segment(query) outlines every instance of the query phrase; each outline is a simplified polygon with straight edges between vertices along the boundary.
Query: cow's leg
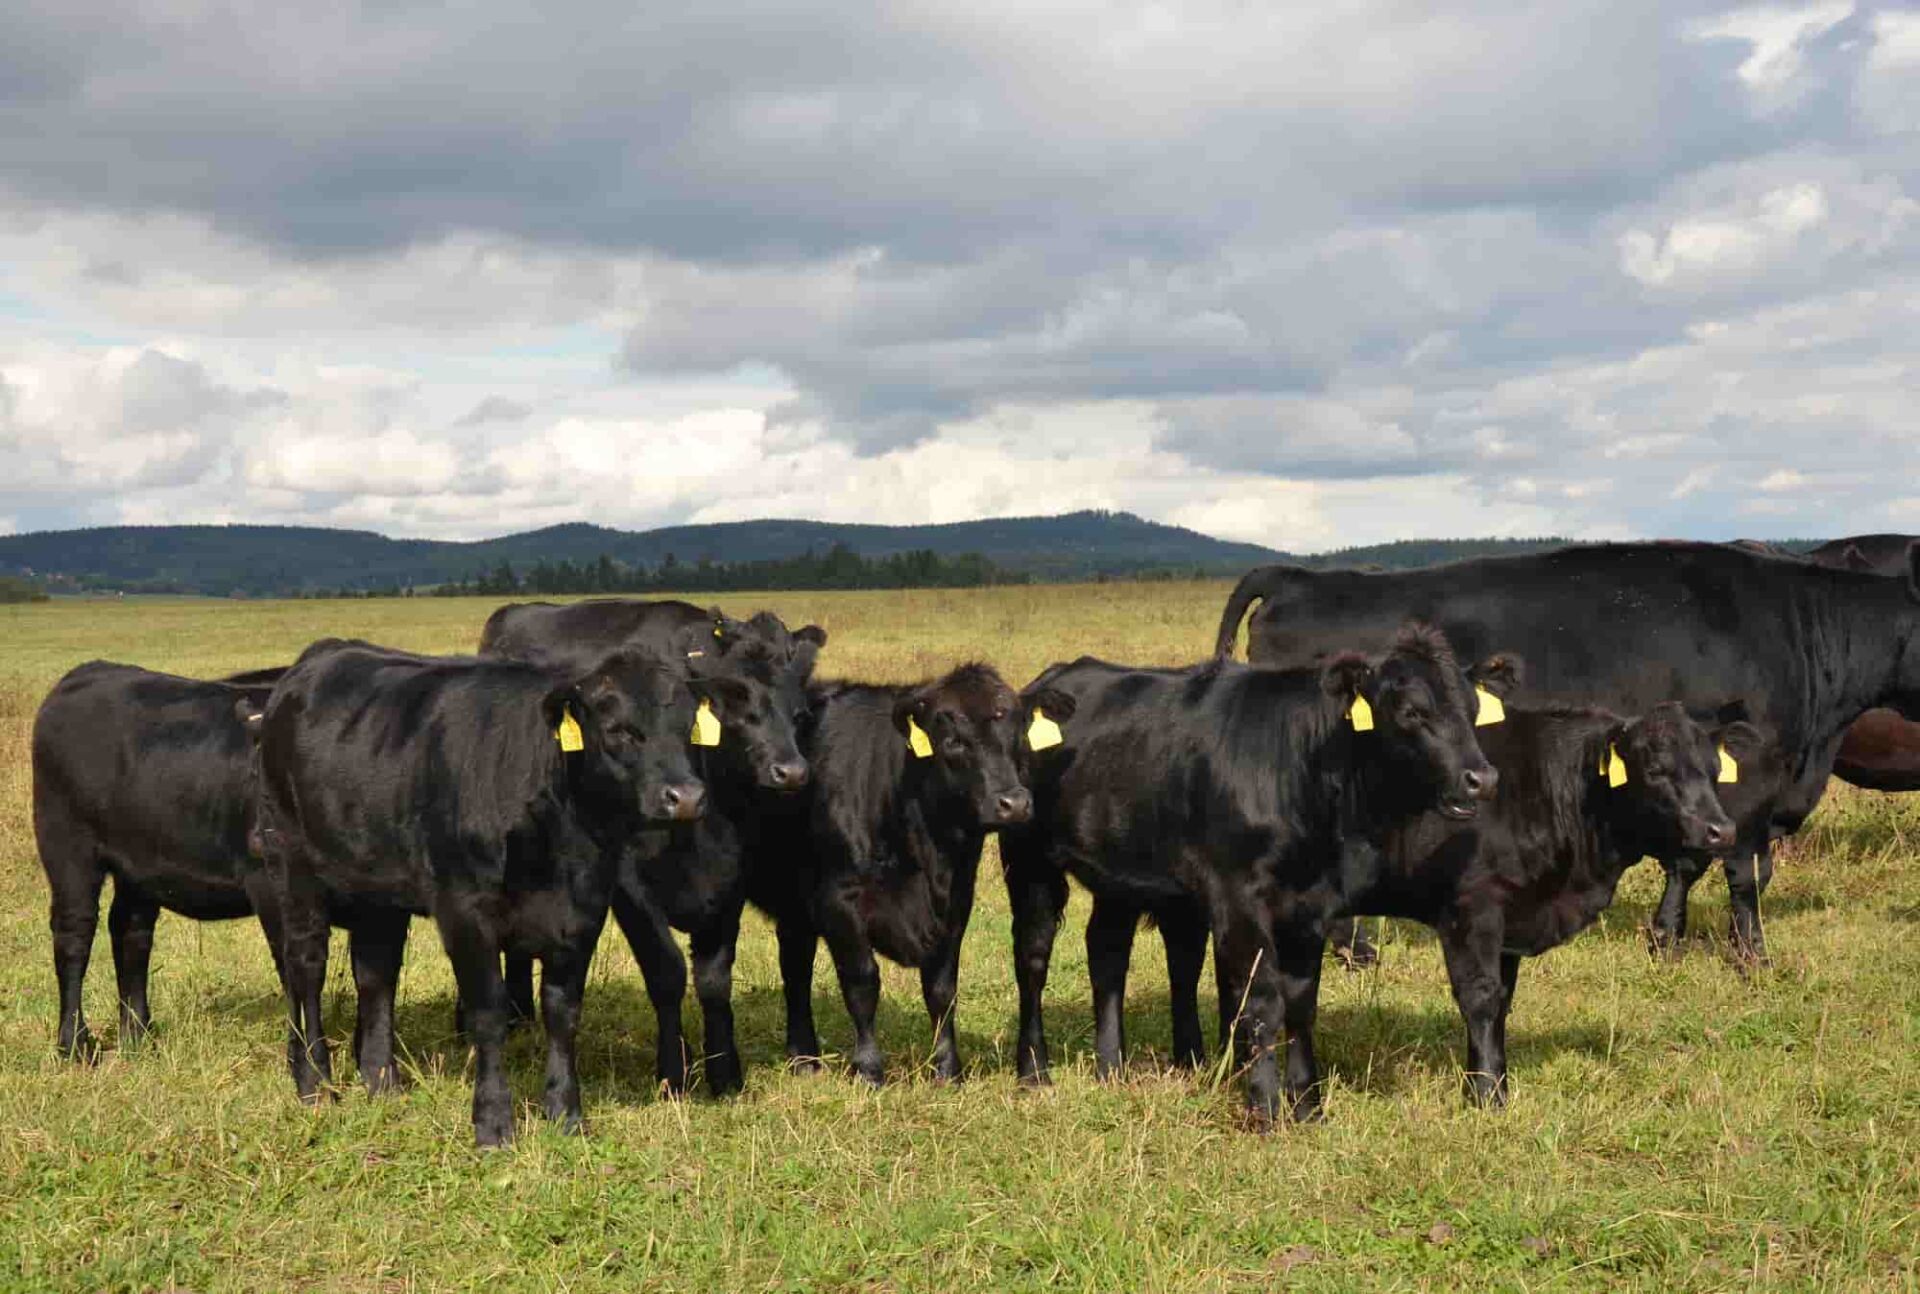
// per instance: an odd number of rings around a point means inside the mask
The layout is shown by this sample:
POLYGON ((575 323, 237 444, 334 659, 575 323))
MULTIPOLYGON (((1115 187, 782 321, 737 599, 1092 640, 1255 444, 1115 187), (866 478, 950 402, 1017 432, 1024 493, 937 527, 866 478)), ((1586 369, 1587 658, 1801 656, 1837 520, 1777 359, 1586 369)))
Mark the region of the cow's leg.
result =
POLYGON ((1124 1029, 1125 985, 1140 912, 1129 904, 1095 895, 1085 934, 1093 1001, 1096 1074, 1103 1079, 1112 1077, 1123 1068, 1125 1056, 1124 1029))
POLYGON ((1703 873, 1709 860, 1704 855, 1684 854, 1660 860, 1665 876, 1665 886, 1651 925, 1650 936, 1656 954, 1677 955, 1681 949, 1687 926, 1687 909, 1690 890, 1703 873))
POLYGON ((615 886, 610 909, 638 964, 656 1019, 656 1077, 671 1095, 684 1093, 688 1079, 688 1052, 683 1033, 682 1008, 688 977, 685 960, 663 915, 621 886, 615 886))
POLYGON ((1760 914, 1760 898, 1772 876, 1772 862, 1769 844, 1764 838, 1756 843, 1742 843, 1737 853, 1722 860, 1729 889, 1730 909, 1730 940, 1736 955, 1753 964, 1766 965, 1769 961, 1760 914))
POLYGON ((1320 981, 1325 955, 1324 937, 1316 930, 1304 927, 1278 931, 1274 945, 1282 1003, 1286 1043, 1285 1090, 1291 1115, 1297 1121, 1313 1121, 1322 1117, 1321 1087, 1314 1047, 1314 1037, 1320 981))
POLYGON ((1378 947, 1365 933, 1359 918, 1343 916, 1328 925, 1327 937, 1334 952, 1348 969, 1360 969, 1377 965, 1380 955, 1378 947))
MULTIPOLYGON (((518 952, 508 952, 504 958, 504 977, 509 1006, 508 1027, 510 1031, 535 1021, 534 956, 518 952)), ((456 995, 453 1022, 453 1030, 456 1035, 466 1035, 465 1003, 456 995)))
MULTIPOLYGON (((1269 1125, 1279 1111, 1279 1074, 1274 1052, 1281 1033, 1283 992, 1274 942, 1263 911, 1217 885, 1210 896, 1216 960, 1221 967, 1221 980, 1231 995, 1233 1049, 1237 1067, 1246 1073, 1248 1111, 1258 1124, 1269 1125)), ((1305 1059, 1311 1068, 1311 1044, 1309 1039, 1305 1059)))
POLYGON ((818 941, 817 933, 809 922, 799 917, 783 914, 776 920, 776 934, 785 1005, 786 1053, 790 1067, 796 1070, 819 1070, 821 1052, 812 1010, 812 980, 818 941))
POLYGON ((280 904, 283 986, 289 1003, 290 1025, 288 1048, 290 1068, 300 1100, 312 1104, 332 1081, 329 1047, 324 1032, 321 1003, 328 963, 330 924, 325 900, 302 861, 288 864, 280 904))
POLYGON ((838 907, 829 907, 821 931, 832 955, 840 981, 843 999, 856 1033, 851 1060, 855 1073, 869 1084, 880 1087, 884 1082, 884 1057, 874 1031, 881 986, 880 975, 873 952, 855 913, 838 907))
POLYGON ((143 1038, 150 1030, 151 1016, 148 999, 149 968, 155 926, 160 910, 158 903, 116 878, 108 919, 119 1000, 120 1039, 123 1044, 143 1038))
POLYGON ((1497 1040, 1503 1060, 1506 1054, 1507 1036, 1507 1026, 1517 985, 1517 978, 1522 959, 1520 955, 1503 951, 1501 955, 1500 973, 1503 990, 1503 998, 1497 1021, 1497 1040))
POLYGON ((961 949, 973 907, 976 874, 971 867, 961 869, 955 877, 949 899, 947 928, 930 961, 921 968, 923 1000, 933 1027, 932 1074, 937 1081, 956 1082, 963 1077, 954 1016, 956 1003, 961 949))
POLYGON ((379 1095, 404 1085, 395 1054, 394 1003, 410 920, 406 911, 371 913, 356 920, 350 932, 349 947, 357 993, 355 1061, 369 1093, 379 1095))
MULTIPOLYGON (((41 828, 41 849, 51 892, 49 919, 59 1000, 58 1045, 61 1056, 89 1061, 97 1057, 97 1048, 85 1022, 83 1006, 84 981, 99 918, 99 901, 105 874, 89 842, 68 846, 53 839, 54 833, 41 828)), ((67 831, 59 833, 64 842, 67 831)))
POLYGON ((542 962, 541 989, 541 1016, 546 1028, 548 1047, 542 1107, 545 1118, 559 1123, 565 1133, 577 1134, 585 1130, 577 1066, 576 1041, 590 959, 605 918, 590 923, 590 932, 583 931, 578 938, 548 951, 542 962))
POLYGON ((695 989, 703 1014, 703 1067, 708 1091, 717 1096, 739 1091, 743 1085, 742 1066, 737 1047, 732 997, 734 963, 739 931, 740 909, 732 906, 709 926, 693 933, 690 943, 695 989))
MULTIPOLYGON (((1511 998, 1511 982, 1501 946, 1502 930, 1498 923, 1454 924, 1442 930, 1440 940, 1453 996, 1465 1022, 1467 1037, 1466 1087, 1469 1097, 1479 1105, 1504 1105, 1508 1088, 1504 1023, 1511 998)), ((1517 957, 1511 971, 1517 976, 1517 957)))
POLYGON ((1208 934, 1204 920, 1196 912, 1168 910, 1159 915, 1168 971, 1174 1064, 1197 1069, 1205 1062, 1205 1044, 1197 1005, 1197 989, 1205 958, 1208 934))
MULTIPOLYGON (((1042 1001, 1054 942, 1067 895, 1065 874, 1045 863, 1008 866, 1006 876, 1012 913, 1013 952, 1019 1000, 1019 1024, 1016 1067, 1020 1082, 1042 1085, 1050 1080, 1042 1001)), ((1001 846, 1004 859, 1009 849, 1008 835, 1003 832, 1001 846)))
POLYGON ((473 1120, 476 1142, 483 1147, 502 1145, 512 1140, 514 1129, 511 1095, 502 1060, 508 1010, 497 928, 478 903, 468 896, 442 896, 434 913, 442 942, 453 968, 475 1054, 473 1120))

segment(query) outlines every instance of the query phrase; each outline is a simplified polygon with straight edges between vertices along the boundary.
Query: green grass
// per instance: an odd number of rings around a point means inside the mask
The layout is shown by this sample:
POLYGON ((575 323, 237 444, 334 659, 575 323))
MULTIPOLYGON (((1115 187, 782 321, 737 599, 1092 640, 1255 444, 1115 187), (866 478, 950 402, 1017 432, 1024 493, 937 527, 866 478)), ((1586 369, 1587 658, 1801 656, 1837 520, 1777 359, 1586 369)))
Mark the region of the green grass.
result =
MULTIPOLYGON (((29 827, 27 734, 37 700, 64 669, 93 656, 206 675, 288 658, 313 636, 348 633, 425 651, 468 649, 490 603, 416 600, 324 603, 66 603, 0 610, 0 1287, 28 1289, 1079 1289, 1728 1288, 1913 1288, 1920 1283, 1920 866, 1920 798, 1832 795, 1766 898, 1775 967, 1744 980, 1724 957, 1725 887, 1711 878, 1697 890, 1694 944, 1677 964, 1649 960, 1638 932, 1659 892, 1655 868, 1636 868, 1601 926, 1524 969, 1511 1028, 1514 1100, 1504 1114, 1470 1110, 1459 1100, 1461 1032, 1433 942, 1415 927, 1395 926, 1379 972, 1327 974, 1319 1040, 1333 1080, 1325 1126, 1246 1134, 1231 1082, 1164 1072, 1170 1038, 1157 938, 1142 937, 1130 999, 1131 1076, 1117 1085, 1094 1082, 1079 893, 1063 930, 1048 997, 1057 1083, 1026 1093, 1012 1081, 1013 994, 1006 904, 990 858, 966 951, 958 1022, 969 1081, 954 1089, 924 1081, 928 1031, 914 974, 887 967, 881 1029, 895 1081, 871 1094, 842 1077, 782 1074, 779 979, 768 924, 749 915, 736 982, 748 1091, 729 1101, 660 1099, 651 1086, 652 1020, 630 955, 611 933, 594 967, 581 1045, 589 1137, 559 1138, 525 1108, 516 1148, 484 1155, 471 1148, 467 1052, 450 1036, 453 983, 431 930, 417 924, 397 1022, 416 1080, 404 1096, 371 1100, 350 1081, 351 980, 337 943, 326 1004, 345 1096, 319 1111, 298 1106, 284 1068, 284 1010, 258 928, 162 918, 154 959, 155 1038, 118 1052, 104 919, 86 994, 88 1015, 109 1052, 91 1069, 57 1060, 45 892, 29 827)), ((773 596, 765 606, 832 631, 825 671, 900 680, 985 655, 1017 681, 1082 650, 1138 661, 1180 662, 1207 650, 1223 584, 773 596)), ((816 971, 817 1011, 827 1047, 851 1041, 826 957, 816 971)), ((516 1094, 538 1094, 540 1045, 525 1035, 512 1044, 516 1094)))

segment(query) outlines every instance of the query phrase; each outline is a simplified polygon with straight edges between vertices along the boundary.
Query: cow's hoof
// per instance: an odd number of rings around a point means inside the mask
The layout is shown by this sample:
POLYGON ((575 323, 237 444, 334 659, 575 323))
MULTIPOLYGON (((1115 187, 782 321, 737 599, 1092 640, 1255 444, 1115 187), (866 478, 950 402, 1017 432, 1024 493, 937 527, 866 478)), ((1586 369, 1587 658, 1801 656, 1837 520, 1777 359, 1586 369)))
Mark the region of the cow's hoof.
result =
POLYGON ((740 1064, 737 1058, 721 1060, 708 1060, 705 1069, 705 1080, 709 1094, 717 1098, 735 1094, 742 1090, 743 1082, 740 1064))

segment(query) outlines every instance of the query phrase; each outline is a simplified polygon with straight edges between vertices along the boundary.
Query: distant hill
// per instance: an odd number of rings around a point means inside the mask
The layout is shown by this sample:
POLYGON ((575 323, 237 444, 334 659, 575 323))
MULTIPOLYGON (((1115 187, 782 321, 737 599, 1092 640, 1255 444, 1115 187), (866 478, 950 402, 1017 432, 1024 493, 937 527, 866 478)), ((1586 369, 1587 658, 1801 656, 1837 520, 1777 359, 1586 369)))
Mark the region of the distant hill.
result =
MULTIPOLYGON (((942 559, 973 558, 982 578, 1021 577, 1044 582, 1163 576, 1237 576, 1252 566, 1283 560, 1315 567, 1402 568, 1487 555, 1510 555, 1565 545, 1564 538, 1407 540, 1304 556, 1217 538, 1121 512, 1083 511, 1055 516, 993 519, 933 525, 887 526, 796 520, 764 520, 625 531, 578 522, 472 542, 396 539, 365 531, 277 525, 113 527, 0 536, 0 576, 23 576, 57 592, 100 590, 266 596, 337 590, 390 590, 486 579, 508 565, 519 574, 563 563, 586 569, 604 556, 623 570, 658 573, 664 566, 686 572, 827 555, 838 546, 869 560, 930 553, 942 559)), ((1803 549, 1818 541, 1782 541, 1781 547, 1803 549)))
POLYGON ((428 586, 487 575, 506 564, 523 573, 539 563, 589 565, 602 556, 629 569, 736 565, 826 554, 838 544, 868 559, 927 551, 946 558, 977 554, 998 570, 1050 581, 1163 574, 1231 575, 1284 555, 1257 545, 1230 542, 1120 512, 1087 511, 1050 517, 1006 518, 936 525, 890 526, 775 520, 681 526, 634 532, 574 523, 468 543, 392 538, 370 532, 307 527, 223 526, 114 527, 0 536, 0 572, 31 576, 59 591, 115 589, 133 592, 270 595, 337 589, 362 590, 428 586))

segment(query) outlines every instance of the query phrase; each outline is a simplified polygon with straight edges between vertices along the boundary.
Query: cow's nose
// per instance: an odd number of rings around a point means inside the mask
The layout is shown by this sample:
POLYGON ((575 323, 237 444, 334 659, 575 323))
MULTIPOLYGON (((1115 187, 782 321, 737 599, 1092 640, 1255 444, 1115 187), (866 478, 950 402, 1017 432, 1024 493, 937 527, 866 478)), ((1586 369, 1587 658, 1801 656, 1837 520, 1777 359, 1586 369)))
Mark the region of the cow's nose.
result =
POLYGON ((774 788, 782 790, 798 790, 806 785, 810 776, 809 765, 803 758, 789 761, 776 762, 769 769, 769 779, 774 788))
POLYGON ((1024 822, 1031 816, 1032 800, 1030 792, 1023 787, 1008 791, 996 796, 995 805, 997 821, 1004 823, 1024 822))
POLYGON ((688 821, 700 818, 704 812, 706 797, 705 787, 698 781, 666 786, 660 795, 667 816, 673 820, 688 821))
POLYGON ((1736 832, 1730 823, 1710 823, 1705 830, 1705 839, 1709 848, 1722 848, 1732 844, 1736 832))
POLYGON ((1483 800, 1492 798, 1496 790, 1499 778, 1498 771, 1489 766, 1482 769, 1466 769, 1460 777, 1464 793, 1471 799, 1483 800))

